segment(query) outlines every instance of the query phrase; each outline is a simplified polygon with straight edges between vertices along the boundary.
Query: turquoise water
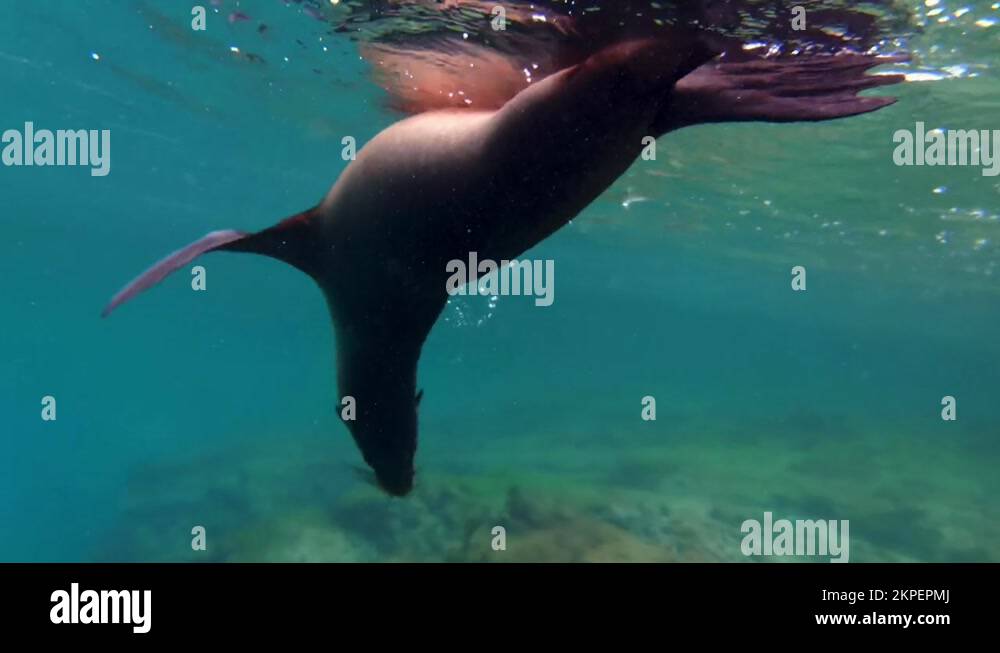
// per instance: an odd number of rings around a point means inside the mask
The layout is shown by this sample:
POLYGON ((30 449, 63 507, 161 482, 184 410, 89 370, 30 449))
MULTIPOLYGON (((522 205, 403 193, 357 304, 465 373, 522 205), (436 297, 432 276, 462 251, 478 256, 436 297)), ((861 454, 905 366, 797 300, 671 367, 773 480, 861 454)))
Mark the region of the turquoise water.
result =
POLYGON ((769 510, 782 517, 851 520, 851 561, 1000 560, 998 359, 1000 182, 972 168, 900 168, 892 163, 892 134, 919 121, 946 129, 997 129, 999 12, 991 2, 912 4, 925 28, 909 41, 917 60, 898 69, 911 75, 893 108, 856 119, 811 125, 719 125, 693 128, 663 137, 657 162, 641 162, 579 217, 529 255, 556 261, 556 302, 538 309, 528 297, 455 298, 423 349, 417 489, 405 500, 386 498, 356 471, 363 464, 337 414, 333 338, 321 294, 303 274, 270 259, 223 254, 205 257, 209 291, 195 294, 180 273, 103 321, 98 312, 111 294, 152 261, 214 228, 259 229, 316 203, 343 168, 341 137, 352 134, 361 144, 395 121, 350 39, 311 17, 298 2, 225 2, 210 11, 207 33, 190 30, 190 6, 182 3, 82 1, 50 3, 5 2, 0 9, 0 127, 112 129, 112 174, 94 178, 83 168, 0 168, 3 317, 0 386, 0 560, 742 560, 740 524, 769 510), (807 267, 808 291, 791 292, 790 269, 807 267), (507 528, 508 551, 490 549, 492 526, 507 528), (57 421, 39 419, 44 396, 57 398, 57 421), (657 397, 657 421, 639 418, 646 394, 657 397), (193 552, 191 528, 205 526, 209 548, 193 552), (941 420, 943 396, 956 397, 958 420, 941 420), (237 9, 252 18, 231 23, 225 17, 237 9))

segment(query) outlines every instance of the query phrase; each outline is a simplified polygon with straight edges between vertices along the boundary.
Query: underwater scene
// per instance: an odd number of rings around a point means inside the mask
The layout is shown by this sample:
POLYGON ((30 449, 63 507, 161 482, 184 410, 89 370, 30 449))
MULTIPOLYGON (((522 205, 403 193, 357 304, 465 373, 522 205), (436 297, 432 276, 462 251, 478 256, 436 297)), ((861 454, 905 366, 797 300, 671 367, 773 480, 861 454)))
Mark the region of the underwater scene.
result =
POLYGON ((0 4, 0 263, 0 416, 0 562, 830 562, 1000 562, 1000 70, 1000 2, 954 0, 763 2, 522 2, 346 0, 3 0, 0 4), (829 552, 748 541, 754 529, 773 521, 831 523, 829 552), (489 284, 510 267, 446 288, 455 270, 489 257, 534 261, 534 283, 513 294, 489 284), (679 108, 698 71, 720 72, 736 86, 711 89, 679 108), (619 163, 613 143, 619 136, 636 144, 619 163), (40 152, 44 129, 59 147, 40 152), (495 122, 504 136, 475 136, 495 122), (86 130, 63 142, 56 130, 86 130))

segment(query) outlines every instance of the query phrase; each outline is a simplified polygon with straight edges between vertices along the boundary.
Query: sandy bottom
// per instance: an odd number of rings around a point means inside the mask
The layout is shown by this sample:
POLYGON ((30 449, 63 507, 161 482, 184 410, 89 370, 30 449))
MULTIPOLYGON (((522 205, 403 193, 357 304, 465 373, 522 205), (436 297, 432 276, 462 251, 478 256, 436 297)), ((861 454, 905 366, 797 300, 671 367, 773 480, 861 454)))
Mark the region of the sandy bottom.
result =
POLYGON ((568 442, 534 432, 468 443, 459 449, 422 451, 416 491, 405 499, 390 499, 371 486, 366 473, 345 460, 345 447, 331 445, 331 436, 291 442, 264 437, 238 449, 161 463, 136 471, 117 527, 106 535, 91 557, 98 560, 187 561, 664 561, 668 562, 827 561, 819 557, 748 558, 741 553, 741 523, 772 511, 774 518, 850 520, 850 561, 1000 561, 1000 524, 994 448, 967 438, 962 445, 880 431, 836 433, 837 427, 798 416, 770 424, 741 424, 739 434, 720 429, 706 435, 703 423, 666 439, 661 434, 591 433, 568 442), (206 528, 207 550, 191 550, 191 529, 199 525, 206 528), (506 529, 506 550, 493 550, 495 526, 506 529))

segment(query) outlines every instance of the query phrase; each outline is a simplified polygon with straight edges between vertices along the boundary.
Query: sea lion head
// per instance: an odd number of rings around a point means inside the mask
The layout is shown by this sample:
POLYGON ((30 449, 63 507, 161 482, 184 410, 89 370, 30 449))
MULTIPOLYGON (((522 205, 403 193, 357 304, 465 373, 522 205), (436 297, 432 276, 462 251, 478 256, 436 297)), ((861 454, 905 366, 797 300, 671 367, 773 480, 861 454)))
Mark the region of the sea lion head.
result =
POLYGON ((406 496, 413 488, 414 468, 413 463, 415 448, 415 438, 413 444, 406 455, 395 455, 394 452, 387 456, 383 456, 383 452, 379 451, 369 454, 362 448, 363 456, 374 472, 376 481, 379 487, 390 495, 399 497, 406 496))
POLYGON ((360 409, 357 420, 344 420, 364 460, 374 473, 376 485, 392 496, 405 496, 412 490, 414 477, 414 460, 417 444, 417 407, 420 395, 415 398, 410 396, 408 402, 379 400, 368 410, 360 409))

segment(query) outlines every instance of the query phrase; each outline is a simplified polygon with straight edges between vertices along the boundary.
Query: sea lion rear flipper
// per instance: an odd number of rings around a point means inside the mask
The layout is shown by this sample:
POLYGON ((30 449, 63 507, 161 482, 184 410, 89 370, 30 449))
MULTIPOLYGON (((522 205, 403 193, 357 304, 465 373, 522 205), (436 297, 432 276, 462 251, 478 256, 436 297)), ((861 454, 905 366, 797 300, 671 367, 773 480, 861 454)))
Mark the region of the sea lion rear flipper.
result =
POLYGON ((894 97, 859 97, 858 93, 867 89, 900 83, 906 78, 898 74, 866 75, 867 71, 876 66, 903 61, 904 57, 884 57, 860 54, 838 54, 834 55, 805 55, 727 63, 711 63, 698 68, 677 83, 659 122, 663 131, 700 123, 752 121, 777 122, 823 121, 875 111, 897 102, 894 97))
POLYGON ((306 263, 300 240, 289 238, 292 232, 309 224, 311 210, 287 219, 272 227, 256 233, 249 233, 230 230, 214 231, 160 260, 115 294, 100 314, 105 317, 121 304, 158 283, 173 272, 185 266, 202 254, 212 251, 229 251, 257 253, 270 256, 304 269, 306 263))

